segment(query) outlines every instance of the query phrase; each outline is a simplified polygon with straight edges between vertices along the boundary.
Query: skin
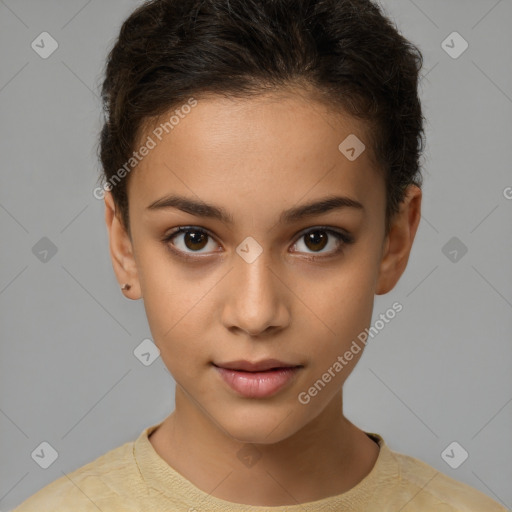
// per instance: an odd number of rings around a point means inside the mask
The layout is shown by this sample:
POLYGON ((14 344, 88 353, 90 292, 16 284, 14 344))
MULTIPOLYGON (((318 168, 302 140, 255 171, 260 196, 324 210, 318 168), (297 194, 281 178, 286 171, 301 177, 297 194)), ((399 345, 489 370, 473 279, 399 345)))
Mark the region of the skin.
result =
POLYGON ((130 233, 125 230, 110 193, 106 192, 105 201, 112 262, 119 283, 132 285, 125 295, 132 300, 143 300, 153 339, 176 382, 175 409, 149 439, 155 450, 166 462, 201 490, 224 500, 258 506, 296 505, 343 493, 358 484, 372 470, 379 453, 378 445, 343 415, 342 386, 362 354, 362 350, 305 406, 298 401, 299 392, 307 391, 371 323, 374 295, 389 293, 405 270, 420 218, 421 189, 411 185, 386 237, 384 228, 385 182, 372 160, 369 146, 355 161, 349 161, 337 148, 350 133, 365 141, 365 125, 292 90, 284 95, 268 95, 236 100, 217 97, 198 98, 198 105, 144 158, 130 176, 128 186, 130 233), (244 359, 258 362, 268 357, 303 366, 292 382, 271 398, 243 398, 226 385, 211 363, 244 359), (149 204, 172 192, 225 208, 235 219, 232 226, 215 219, 198 217, 173 208, 157 211, 147 210, 149 204), (347 196, 362 203, 365 209, 343 208, 288 224, 279 224, 281 211, 335 194, 347 196), (179 225, 207 230, 211 236, 201 246, 186 244, 184 233, 165 243, 162 239, 179 225), (264 250, 252 264, 240 257, 235 249, 250 235, 264 250), (341 245, 333 235, 321 230, 319 225, 346 231, 355 237, 352 244, 341 245), (242 448, 257 451, 261 456, 251 468, 243 464, 236 454, 242 448), (325 242, 316 246, 307 242, 304 231, 322 232, 325 242), (193 256, 195 263, 180 258, 168 249, 174 242, 174 247, 193 256))

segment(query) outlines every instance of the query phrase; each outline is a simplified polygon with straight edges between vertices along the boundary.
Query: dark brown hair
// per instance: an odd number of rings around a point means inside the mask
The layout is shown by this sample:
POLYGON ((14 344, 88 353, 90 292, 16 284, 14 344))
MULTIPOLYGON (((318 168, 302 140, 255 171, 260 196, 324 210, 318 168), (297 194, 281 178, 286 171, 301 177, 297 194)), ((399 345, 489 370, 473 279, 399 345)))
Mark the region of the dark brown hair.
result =
POLYGON ((422 185, 419 160, 424 146, 423 117, 418 92, 418 81, 423 59, 417 47, 402 36, 377 4, 370 0, 150 0, 138 7, 123 23, 118 37, 107 58, 102 91, 105 119, 100 138, 99 151, 103 169, 104 189, 110 188, 125 227, 129 230, 127 179, 112 181, 117 172, 130 158, 146 126, 173 108, 206 94, 215 94, 241 98, 298 85, 338 110, 367 122, 371 153, 386 179, 386 233, 393 214, 397 212, 408 184, 422 185))

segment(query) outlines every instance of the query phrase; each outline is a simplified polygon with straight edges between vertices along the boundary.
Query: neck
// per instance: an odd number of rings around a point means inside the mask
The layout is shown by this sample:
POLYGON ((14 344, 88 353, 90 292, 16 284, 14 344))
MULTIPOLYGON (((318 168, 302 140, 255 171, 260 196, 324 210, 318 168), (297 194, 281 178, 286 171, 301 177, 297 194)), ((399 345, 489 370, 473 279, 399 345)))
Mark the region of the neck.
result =
POLYGON ((193 405, 178 387, 176 393, 176 409, 151 436, 150 441, 157 452, 168 464, 197 487, 217 498, 232 502, 256 506, 272 506, 293 505, 321 499, 343 493, 358 484, 371 470, 377 458, 379 449, 376 443, 344 417, 342 409, 342 393, 338 394, 319 415, 300 430, 280 442, 269 444, 247 444, 234 439, 199 409, 193 405))

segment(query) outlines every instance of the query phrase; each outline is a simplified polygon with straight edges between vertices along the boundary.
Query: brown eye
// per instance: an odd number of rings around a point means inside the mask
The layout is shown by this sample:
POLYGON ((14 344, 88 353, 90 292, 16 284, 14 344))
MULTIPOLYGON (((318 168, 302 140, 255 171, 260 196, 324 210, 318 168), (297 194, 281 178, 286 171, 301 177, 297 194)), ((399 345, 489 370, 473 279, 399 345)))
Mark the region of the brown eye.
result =
POLYGON ((328 241, 328 236, 326 236, 325 232, 321 231, 314 231, 304 235, 306 246, 310 249, 314 251, 318 251, 323 249, 326 245, 328 241))
MULTIPOLYGON (((211 236, 204 230, 191 227, 179 227, 173 232, 171 234, 164 238, 164 242, 172 245, 180 252, 187 254, 191 254, 196 253, 201 254, 211 251, 203 251, 204 248, 207 247, 209 242, 213 240, 211 236)), ((217 246, 214 242, 212 248, 213 250, 217 246)))
POLYGON ((188 231, 186 232, 183 240, 186 247, 192 250, 199 250, 203 248, 206 244, 208 236, 203 232, 188 231))
POLYGON ((294 245, 294 247, 302 245, 308 250, 297 249, 293 252, 303 252, 306 254, 319 254, 328 256, 340 252, 344 246, 353 242, 353 237, 347 233, 341 232, 326 228, 318 227, 320 228, 311 229, 307 232, 302 234, 299 239, 294 245), (324 250, 327 246, 331 250, 324 250))

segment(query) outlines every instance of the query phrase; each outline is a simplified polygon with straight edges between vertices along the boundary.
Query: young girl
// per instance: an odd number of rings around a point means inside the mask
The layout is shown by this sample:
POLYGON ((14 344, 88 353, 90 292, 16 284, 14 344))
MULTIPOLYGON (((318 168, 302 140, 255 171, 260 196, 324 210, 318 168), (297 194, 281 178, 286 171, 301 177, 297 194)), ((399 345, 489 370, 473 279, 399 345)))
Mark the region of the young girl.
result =
MULTIPOLYGON (((103 88, 106 118, 101 135, 101 157, 105 181, 97 193, 104 197, 113 268, 125 296, 143 300, 154 343, 176 382, 176 409, 161 423, 148 427, 138 437, 50 484, 22 504, 16 511, 304 511, 501 511, 505 509, 480 492, 454 480, 416 459, 391 451, 380 435, 363 431, 343 417, 342 386, 363 353, 373 312, 374 297, 392 290, 405 270, 420 219, 421 187, 419 160, 423 142, 423 119, 417 88, 422 56, 370 0, 154 0, 139 6, 123 25, 109 57, 103 88)), ((402 309, 397 302, 380 319, 387 322, 402 309)))

